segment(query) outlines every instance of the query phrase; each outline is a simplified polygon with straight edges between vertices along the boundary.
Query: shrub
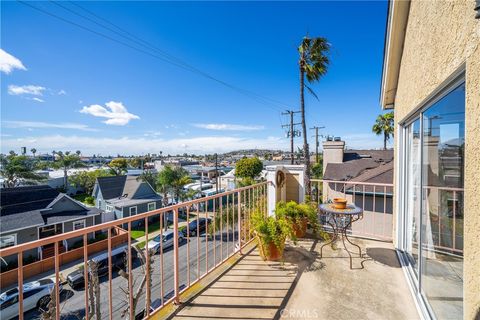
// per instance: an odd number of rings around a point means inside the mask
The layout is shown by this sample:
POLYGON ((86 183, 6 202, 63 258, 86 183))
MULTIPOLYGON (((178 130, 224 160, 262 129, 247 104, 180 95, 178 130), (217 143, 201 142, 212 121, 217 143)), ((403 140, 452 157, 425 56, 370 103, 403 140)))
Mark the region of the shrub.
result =
POLYGON ((95 203, 95 198, 92 196, 89 196, 85 197, 84 201, 85 203, 93 206, 95 203))

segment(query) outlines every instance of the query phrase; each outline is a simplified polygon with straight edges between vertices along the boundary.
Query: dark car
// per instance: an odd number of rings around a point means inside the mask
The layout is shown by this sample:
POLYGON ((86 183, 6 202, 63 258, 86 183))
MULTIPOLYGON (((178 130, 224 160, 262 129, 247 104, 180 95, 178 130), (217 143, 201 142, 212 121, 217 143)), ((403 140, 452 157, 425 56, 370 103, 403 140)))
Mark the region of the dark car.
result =
MULTIPOLYGON (((197 234, 201 234, 205 232, 207 227, 211 222, 211 218, 198 218, 198 227, 197 224, 197 219, 191 221, 188 225, 188 232, 190 236, 196 236, 197 234)), ((184 231, 185 236, 187 236, 187 228, 185 228, 184 231)))
MULTIPOLYGON (((126 245, 116 248, 111 251, 111 255, 112 273, 116 269, 120 269, 124 267, 128 252, 126 245)), ((83 288, 85 284, 84 273, 84 269, 80 269, 70 273, 67 277, 67 281, 72 289, 83 288)), ((108 253, 105 252, 91 259, 98 264, 98 276, 101 277, 108 274, 108 253)), ((137 257, 137 251, 131 247, 131 254, 133 260, 137 257)), ((89 279, 91 276, 91 272, 89 272, 89 279)))

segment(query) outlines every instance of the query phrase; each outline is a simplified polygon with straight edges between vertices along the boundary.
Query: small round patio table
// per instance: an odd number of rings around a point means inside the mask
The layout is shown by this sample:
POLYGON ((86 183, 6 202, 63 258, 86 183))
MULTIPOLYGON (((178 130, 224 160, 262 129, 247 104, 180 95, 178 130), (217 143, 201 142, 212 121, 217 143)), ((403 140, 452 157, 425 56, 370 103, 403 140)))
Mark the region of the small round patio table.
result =
POLYGON ((362 257, 362 252, 360 246, 353 243, 348 239, 347 232, 348 228, 352 225, 352 223, 359 220, 363 218, 363 212, 362 208, 352 204, 347 204, 345 209, 337 209, 333 203, 326 203, 324 204, 320 204, 319 207, 320 212, 325 216, 327 223, 331 226, 333 233, 332 239, 329 242, 322 245, 320 252, 320 258, 322 258, 323 251, 323 247, 332 243, 338 239, 340 234, 342 238, 343 245, 345 249, 349 255, 350 261, 350 269, 352 269, 352 256, 346 245, 345 240, 352 245, 358 248, 359 256, 362 257))

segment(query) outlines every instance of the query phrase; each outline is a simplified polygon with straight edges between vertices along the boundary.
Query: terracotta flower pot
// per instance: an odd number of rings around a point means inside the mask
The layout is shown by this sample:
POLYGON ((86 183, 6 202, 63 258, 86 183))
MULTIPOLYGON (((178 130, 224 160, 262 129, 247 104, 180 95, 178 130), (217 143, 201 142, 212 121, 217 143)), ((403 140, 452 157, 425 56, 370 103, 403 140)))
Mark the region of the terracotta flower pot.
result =
POLYGON ((344 198, 333 198, 334 206, 338 209, 344 209, 346 208, 347 200, 344 198))
POLYGON ((283 245, 281 248, 277 248, 273 242, 270 243, 266 245, 266 248, 261 248, 260 253, 261 257, 265 260, 272 261, 276 261, 280 260, 283 256, 283 245))
POLYGON ((306 218, 302 218, 298 223, 293 224, 293 229, 296 237, 299 238, 304 238, 306 233, 308 221, 306 218))

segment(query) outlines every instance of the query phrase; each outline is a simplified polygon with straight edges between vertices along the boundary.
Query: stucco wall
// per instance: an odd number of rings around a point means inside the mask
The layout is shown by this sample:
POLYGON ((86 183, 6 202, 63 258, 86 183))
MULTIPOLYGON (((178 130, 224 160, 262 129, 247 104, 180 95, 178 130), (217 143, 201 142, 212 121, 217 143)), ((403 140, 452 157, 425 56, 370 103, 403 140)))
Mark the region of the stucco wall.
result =
MULTIPOLYGON (((423 1, 415 0, 411 2, 395 104, 395 116, 396 122, 402 121, 409 113, 415 109, 450 76, 464 64, 466 65, 466 142, 464 230, 464 319, 473 319, 480 316, 480 241, 480 216, 478 208, 480 196, 480 20, 475 19, 474 1, 423 1)), ((399 150, 396 144, 395 158, 399 157, 399 150)))

